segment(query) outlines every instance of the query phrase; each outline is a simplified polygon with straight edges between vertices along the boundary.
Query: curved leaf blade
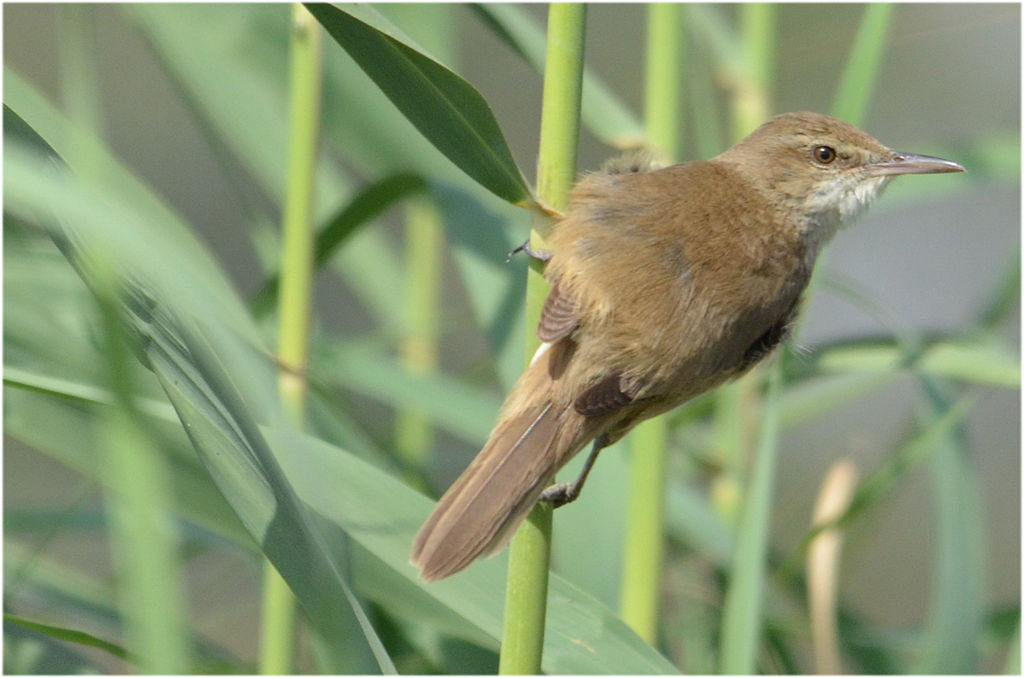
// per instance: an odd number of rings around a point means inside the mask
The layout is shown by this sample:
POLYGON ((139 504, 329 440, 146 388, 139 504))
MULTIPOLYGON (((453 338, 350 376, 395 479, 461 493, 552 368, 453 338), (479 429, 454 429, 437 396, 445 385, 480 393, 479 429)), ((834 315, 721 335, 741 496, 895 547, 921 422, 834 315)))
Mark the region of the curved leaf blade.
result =
MULTIPOLYGON (((451 614, 478 628, 497 645, 501 630, 506 554, 477 562, 467 570, 440 582, 424 583, 408 560, 408 549, 416 531, 434 505, 428 499, 367 462, 316 439, 282 428, 263 429, 264 437, 273 449, 299 451, 295 454, 280 455, 286 475, 315 513, 340 526, 358 543, 394 571, 394 579, 434 599, 451 614)), ((612 610, 557 575, 552 575, 543 670, 555 674, 642 674, 679 673, 675 667, 624 624, 612 610)))
MULTIPOLYGON (((218 270, 193 253, 202 250, 185 227, 139 182, 131 182, 121 166, 93 139, 106 182, 99 186, 90 185, 69 173, 66 167, 19 142, 6 145, 4 185, 5 211, 49 231, 86 282, 94 284, 90 253, 100 250, 106 259, 117 264, 123 292, 120 305, 135 337, 140 357, 156 373, 207 469, 245 526, 292 587, 313 622, 325 637, 344 637, 360 631, 367 652, 374 656, 377 670, 395 672, 391 661, 304 508, 259 434, 253 413, 273 419, 276 412, 273 370, 269 363, 259 370, 241 369, 241 363, 253 364, 252 355, 265 355, 236 297, 211 295, 205 281, 227 287, 218 270)), ((44 102, 24 97, 16 112, 46 138, 46 123, 53 123, 55 132, 68 124, 44 102), (32 125, 37 116, 45 124, 32 125)), ((59 133, 52 145, 60 153, 63 141, 59 133)))
POLYGON ((41 633, 53 638, 88 647, 98 648, 116 657, 127 661, 131 659, 124 647, 91 634, 72 628, 45 624, 14 615, 5 613, 3 617, 4 622, 18 625, 30 630, 41 633))
POLYGON ((341 45, 413 125, 450 160, 472 178, 499 197, 512 203, 532 200, 530 191, 515 162, 495 118, 485 100, 469 83, 428 55, 378 13, 366 6, 347 6, 343 9, 327 4, 307 4, 308 8, 337 43, 341 45))

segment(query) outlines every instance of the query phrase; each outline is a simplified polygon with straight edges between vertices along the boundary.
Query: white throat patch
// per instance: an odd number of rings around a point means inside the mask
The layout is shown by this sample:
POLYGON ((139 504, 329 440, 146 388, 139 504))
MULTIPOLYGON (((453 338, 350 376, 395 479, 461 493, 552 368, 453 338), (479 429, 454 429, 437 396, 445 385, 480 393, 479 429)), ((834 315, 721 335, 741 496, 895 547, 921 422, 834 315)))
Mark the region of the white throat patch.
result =
POLYGON ((892 177, 882 176, 864 179, 852 174, 839 174, 833 181, 822 183, 818 190, 810 196, 807 203, 809 218, 805 235, 805 242, 807 249, 807 263, 812 265, 822 247, 833 238, 838 230, 853 223, 856 219, 882 191, 892 177))

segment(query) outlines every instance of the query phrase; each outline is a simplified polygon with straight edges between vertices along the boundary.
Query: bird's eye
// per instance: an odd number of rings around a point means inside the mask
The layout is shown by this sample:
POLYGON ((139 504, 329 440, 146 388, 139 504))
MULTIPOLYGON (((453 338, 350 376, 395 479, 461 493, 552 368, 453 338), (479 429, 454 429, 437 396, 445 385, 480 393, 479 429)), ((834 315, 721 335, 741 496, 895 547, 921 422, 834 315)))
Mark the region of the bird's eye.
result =
POLYGON ((813 156, 816 161, 823 164, 828 164, 834 161, 837 156, 835 149, 829 146, 822 145, 817 147, 813 150, 813 156))

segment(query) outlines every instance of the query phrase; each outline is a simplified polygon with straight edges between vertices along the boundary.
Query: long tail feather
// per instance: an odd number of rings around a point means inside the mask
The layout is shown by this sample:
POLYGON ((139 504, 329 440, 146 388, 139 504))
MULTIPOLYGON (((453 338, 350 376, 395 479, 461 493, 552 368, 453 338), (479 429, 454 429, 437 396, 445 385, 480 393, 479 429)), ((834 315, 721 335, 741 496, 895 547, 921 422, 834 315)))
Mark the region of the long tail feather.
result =
POLYGON ((426 580, 440 579, 463 569, 478 557, 501 549, 511 537, 515 529, 554 477, 559 459, 557 448, 564 411, 558 412, 547 402, 501 421, 488 442, 468 468, 444 495, 414 541, 411 558, 426 580))

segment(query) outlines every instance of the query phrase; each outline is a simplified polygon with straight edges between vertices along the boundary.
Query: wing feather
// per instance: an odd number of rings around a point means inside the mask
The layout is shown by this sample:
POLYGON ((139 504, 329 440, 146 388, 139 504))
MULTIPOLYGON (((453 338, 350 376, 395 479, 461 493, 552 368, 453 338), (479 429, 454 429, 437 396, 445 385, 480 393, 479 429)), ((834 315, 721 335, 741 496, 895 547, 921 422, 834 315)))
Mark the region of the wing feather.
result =
POLYGON ((538 337, 543 342, 553 343, 570 335, 578 325, 575 300, 556 282, 549 293, 542 309, 541 316, 538 326, 538 337))

